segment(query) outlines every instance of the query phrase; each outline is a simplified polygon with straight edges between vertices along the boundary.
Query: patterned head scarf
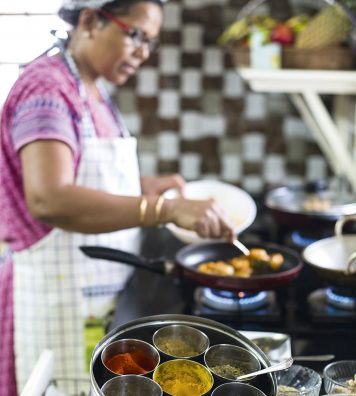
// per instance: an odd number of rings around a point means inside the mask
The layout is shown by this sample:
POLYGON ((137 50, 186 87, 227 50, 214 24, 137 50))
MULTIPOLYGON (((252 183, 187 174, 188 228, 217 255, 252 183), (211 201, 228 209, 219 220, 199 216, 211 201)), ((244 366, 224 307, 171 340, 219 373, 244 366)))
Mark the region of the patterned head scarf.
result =
MULTIPOLYGON (((63 0, 61 8, 68 10, 77 10, 81 9, 86 8, 98 9, 101 8, 108 3, 112 2, 112 0, 63 0)), ((161 4, 168 0, 160 0, 161 4)))
POLYGON ((62 8, 66 9, 67 10, 76 10, 86 8, 98 9, 102 7, 106 4, 112 1, 108 0, 64 0, 62 3, 62 8))
MULTIPOLYGON (((63 0, 62 5, 57 14, 65 21, 74 26, 77 22, 78 14, 83 8, 98 9, 102 8, 106 5, 115 2, 112 0, 63 0)), ((161 5, 168 0, 141 0, 144 1, 151 1, 161 5)), ((130 0, 121 1, 123 3, 128 2, 129 4, 130 0)))

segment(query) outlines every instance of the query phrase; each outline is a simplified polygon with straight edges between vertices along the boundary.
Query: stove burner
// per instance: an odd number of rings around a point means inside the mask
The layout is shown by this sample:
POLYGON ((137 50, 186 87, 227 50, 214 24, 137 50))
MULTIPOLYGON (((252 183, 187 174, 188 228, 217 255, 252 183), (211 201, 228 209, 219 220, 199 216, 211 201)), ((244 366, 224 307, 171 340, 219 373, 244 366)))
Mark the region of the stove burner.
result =
POLYGON ((326 301, 334 307, 349 310, 354 310, 356 307, 356 297, 354 296, 349 296, 340 294, 336 291, 331 288, 329 288, 325 290, 326 296, 326 301))
POLYGON ((263 291, 254 293, 240 292, 236 293, 229 291, 218 290, 209 288, 198 288, 196 291, 196 299, 200 300, 201 303, 211 308, 228 312, 253 311, 266 305, 268 301, 268 297, 267 292, 263 291))
POLYGON ((347 296, 339 294, 336 291, 329 288, 325 288, 323 289, 317 289, 308 295, 308 301, 309 313, 313 321, 318 322, 328 322, 326 323, 335 322, 344 323, 356 322, 356 296, 347 296), (345 305, 340 305, 340 301, 348 303, 345 305), (330 302, 330 295, 333 300, 330 302))
POLYGON ((292 242, 297 246, 302 248, 306 247, 319 239, 309 236, 303 235, 298 231, 294 231, 293 233, 292 231, 291 238, 292 242))

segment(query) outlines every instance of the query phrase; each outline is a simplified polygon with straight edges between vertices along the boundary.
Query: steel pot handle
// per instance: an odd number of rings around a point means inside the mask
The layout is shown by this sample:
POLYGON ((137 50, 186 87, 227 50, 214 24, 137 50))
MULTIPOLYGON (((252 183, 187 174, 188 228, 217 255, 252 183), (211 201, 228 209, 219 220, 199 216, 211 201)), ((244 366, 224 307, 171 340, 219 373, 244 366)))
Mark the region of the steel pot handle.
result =
POLYGON ((336 236, 341 236, 342 234, 344 224, 349 221, 356 221, 356 215, 351 215, 342 217, 339 220, 338 219, 335 225, 334 232, 336 236))
POLYGON ((352 253, 348 260, 347 267, 345 273, 347 275, 351 275, 356 273, 356 252, 355 252, 353 253, 352 253))

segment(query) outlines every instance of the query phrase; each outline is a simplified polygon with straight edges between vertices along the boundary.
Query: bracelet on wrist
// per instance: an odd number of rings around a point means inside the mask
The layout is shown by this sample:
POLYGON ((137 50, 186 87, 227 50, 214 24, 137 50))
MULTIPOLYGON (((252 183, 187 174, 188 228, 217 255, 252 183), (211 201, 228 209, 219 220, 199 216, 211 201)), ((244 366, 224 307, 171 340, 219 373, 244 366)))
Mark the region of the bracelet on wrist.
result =
POLYGON ((146 214, 147 213, 148 201, 146 197, 142 195, 139 207, 139 219, 140 225, 144 225, 146 214))
POLYGON ((160 224, 160 218, 162 209, 165 199, 163 195, 161 195, 157 200, 155 207, 155 221, 158 223, 156 224, 160 224))

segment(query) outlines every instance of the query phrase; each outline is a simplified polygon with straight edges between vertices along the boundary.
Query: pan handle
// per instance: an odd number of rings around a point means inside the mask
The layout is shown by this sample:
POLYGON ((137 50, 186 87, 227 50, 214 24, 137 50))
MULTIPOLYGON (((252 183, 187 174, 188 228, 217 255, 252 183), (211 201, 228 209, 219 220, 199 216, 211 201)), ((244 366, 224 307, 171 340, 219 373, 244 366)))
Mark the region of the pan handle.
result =
POLYGON ((91 258, 103 259, 116 262, 128 264, 133 266, 137 268, 143 269, 161 274, 166 274, 171 271, 172 264, 167 262, 163 259, 156 259, 148 260, 137 255, 127 252, 116 249, 106 247, 96 246, 79 246, 80 250, 87 256, 91 258))
POLYGON ((346 222, 351 221, 356 221, 356 215, 350 215, 342 217, 341 217, 335 224, 334 232, 336 236, 338 236, 342 235, 343 227, 346 222))
POLYGON ((351 275, 355 273, 356 273, 356 252, 355 252, 353 253, 352 253, 348 260, 347 267, 346 272, 345 270, 346 275, 351 275), (353 266, 355 266, 355 269, 353 269, 353 266))

